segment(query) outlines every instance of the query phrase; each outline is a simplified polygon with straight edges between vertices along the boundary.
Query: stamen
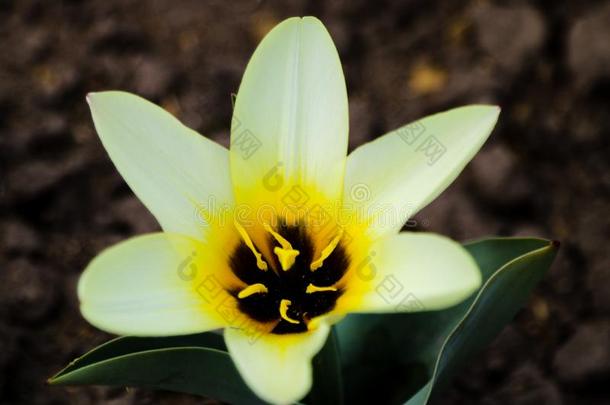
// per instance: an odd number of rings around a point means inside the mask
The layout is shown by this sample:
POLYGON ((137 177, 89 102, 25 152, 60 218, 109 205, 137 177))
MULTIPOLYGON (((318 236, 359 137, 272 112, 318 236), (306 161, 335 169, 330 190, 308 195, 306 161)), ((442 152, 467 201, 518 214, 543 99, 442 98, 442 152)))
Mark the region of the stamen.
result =
POLYGON ((274 252, 277 256, 283 270, 286 271, 290 269, 294 263, 297 256, 301 253, 297 250, 293 249, 291 243, 274 230, 266 223, 263 224, 265 230, 270 233, 281 246, 282 247, 275 247, 274 252))
POLYGON ((297 320, 289 317, 287 313, 289 307, 292 303, 290 300, 286 299, 282 299, 280 303, 280 305, 279 309, 281 317, 285 320, 293 324, 298 324, 301 323, 297 320))
POLYGON ((310 283, 307 287, 306 289, 306 293, 309 294, 318 292, 337 291, 337 288, 332 286, 326 287, 322 287, 316 286, 310 283))
POLYGON ((262 254, 258 252, 248 234, 241 224, 238 223, 237 220, 234 220, 234 224, 239 233, 247 247, 252 251, 256 258, 257 266, 260 270, 267 271, 268 267, 267 263, 262 259, 262 254))
POLYGON ((281 246, 284 249, 290 250, 292 247, 291 243, 283 237, 278 233, 272 229, 268 223, 264 223, 263 225, 265 230, 271 234, 281 246))
POLYGON ((267 293, 268 291, 267 287, 264 284, 258 283, 247 286, 237 294, 239 299, 243 299, 248 297, 254 294, 261 293, 267 293))
POLYGON ((323 266, 323 261, 330 256, 338 244, 340 240, 343 235, 343 229, 340 229, 339 232, 331 242, 323 249, 319 258, 313 261, 310 265, 310 270, 314 271, 323 266))

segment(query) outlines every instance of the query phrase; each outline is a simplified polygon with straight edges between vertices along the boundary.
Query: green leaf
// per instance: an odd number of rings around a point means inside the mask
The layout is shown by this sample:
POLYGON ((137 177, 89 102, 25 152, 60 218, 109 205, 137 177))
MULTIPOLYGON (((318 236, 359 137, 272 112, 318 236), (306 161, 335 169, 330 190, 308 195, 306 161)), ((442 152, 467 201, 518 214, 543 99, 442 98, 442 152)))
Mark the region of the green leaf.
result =
MULTIPOLYGON (((53 385, 89 385, 134 386, 183 392, 208 397, 233 403, 260 404, 265 403, 259 399, 245 386, 226 350, 222 336, 213 332, 193 335, 156 338, 126 337, 117 338, 99 346, 77 359, 48 381, 53 385)), ((324 347, 313 360, 314 374, 314 384, 306 402, 312 404, 343 404, 342 394, 341 369, 335 333, 331 333, 324 347)))
POLYGON ((204 333, 191 335, 170 337, 154 337, 146 338, 129 336, 116 338, 101 345, 93 349, 84 355, 73 361, 56 375, 48 381, 54 385, 54 379, 91 364, 128 354, 150 350, 171 348, 176 347, 206 347, 226 351, 222 335, 214 333, 204 333))
POLYGON ((210 333, 196 335, 160 338, 147 338, 125 337, 116 339, 98 347, 73 362, 48 382, 53 385, 88 385, 133 386, 182 392, 208 397, 232 403, 257 404, 264 403, 245 385, 227 352, 223 350, 224 346, 221 336, 210 333))
POLYGON ((341 351, 348 403, 362 403, 373 400, 384 403, 403 403, 410 398, 408 405, 426 404, 431 395, 435 394, 448 383, 458 367, 477 352, 483 349, 525 303, 530 292, 548 269, 557 251, 557 244, 542 239, 526 238, 492 238, 464 245, 480 266, 484 283, 477 293, 457 306, 441 311, 410 314, 352 315, 336 326, 341 351), (372 392, 366 389, 374 384, 377 389, 372 392))
POLYGON ((343 404, 343 388, 340 359, 338 349, 338 344, 336 334, 333 329, 321 351, 313 358, 313 385, 312 389, 304 402, 313 405, 321 405, 325 404, 332 405, 339 405, 343 404))

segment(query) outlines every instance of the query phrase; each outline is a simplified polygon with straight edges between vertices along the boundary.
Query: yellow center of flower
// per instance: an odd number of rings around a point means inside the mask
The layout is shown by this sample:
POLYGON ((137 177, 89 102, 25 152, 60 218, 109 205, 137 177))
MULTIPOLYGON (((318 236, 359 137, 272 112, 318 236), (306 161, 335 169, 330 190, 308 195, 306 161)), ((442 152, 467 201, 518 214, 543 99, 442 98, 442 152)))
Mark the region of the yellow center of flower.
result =
POLYGON ((257 246, 244 227, 237 223, 235 225, 242 239, 232 254, 230 262, 233 272, 247 286, 231 292, 238 300, 238 309, 256 321, 264 323, 276 323, 271 333, 295 333, 307 331, 311 320, 332 310, 338 297, 343 293, 337 284, 346 272, 348 265, 348 259, 344 249, 341 245, 343 231, 339 229, 334 237, 321 249, 316 253, 311 237, 303 226, 290 226, 283 224, 276 228, 267 223, 263 223, 263 228, 267 236, 265 245, 257 246), (273 254, 267 255, 260 252, 269 252, 273 254))

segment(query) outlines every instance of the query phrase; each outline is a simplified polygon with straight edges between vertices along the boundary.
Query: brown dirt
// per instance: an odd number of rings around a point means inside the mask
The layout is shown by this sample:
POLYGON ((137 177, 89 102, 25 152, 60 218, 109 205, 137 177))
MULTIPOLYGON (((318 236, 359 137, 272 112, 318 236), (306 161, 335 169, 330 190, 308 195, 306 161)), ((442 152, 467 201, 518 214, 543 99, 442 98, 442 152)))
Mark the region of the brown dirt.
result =
POLYGON ((563 241, 559 258, 526 307, 483 354, 473 359, 439 403, 530 404, 610 404, 608 343, 610 304, 609 242, 610 137, 610 2, 515 2, 503 7, 491 1, 290 1, 167 1, 2 1, 0 2, 0 404, 110 403, 114 404, 195 403, 195 398, 179 394, 97 388, 49 388, 43 382, 71 359, 108 338, 79 317, 74 286, 85 264, 103 248, 134 234, 157 230, 157 225, 120 178, 95 135, 84 98, 88 91, 119 89, 136 92, 164 106, 193 128, 227 145, 232 100, 247 60, 263 34, 279 20, 292 15, 316 15, 326 23, 337 43, 344 65, 350 96, 352 148, 401 124, 427 114, 466 103, 488 102, 501 104, 503 113, 491 140, 455 184, 417 218, 420 227, 464 240, 490 234, 538 235, 563 241))

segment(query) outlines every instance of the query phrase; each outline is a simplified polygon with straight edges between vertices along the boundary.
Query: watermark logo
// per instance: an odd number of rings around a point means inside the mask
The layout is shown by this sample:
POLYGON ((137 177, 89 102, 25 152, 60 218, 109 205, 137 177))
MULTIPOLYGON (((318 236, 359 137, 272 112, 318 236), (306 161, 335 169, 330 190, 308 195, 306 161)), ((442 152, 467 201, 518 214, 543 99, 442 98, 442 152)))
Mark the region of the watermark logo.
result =
POLYGON ((397 306, 396 309, 397 312, 420 312, 425 310, 425 307, 421 301, 412 293, 407 293, 401 301, 397 306))
POLYGON ((404 142, 409 145, 413 145, 420 137, 424 133, 426 129, 424 125, 419 121, 417 121, 412 123, 398 129, 397 132, 404 142))
POLYGON ((428 158, 426 163, 430 166, 435 164, 445 153, 447 149, 438 138, 431 134, 424 138, 422 136, 427 132, 427 129, 422 122, 417 121, 400 128, 396 131, 399 136, 407 145, 412 146, 417 145, 415 148, 415 152, 421 152, 424 156, 428 158), (423 138, 423 139, 418 145, 418 142, 423 138))
POLYGON ((358 183, 353 185, 350 189, 350 198, 355 202, 365 202, 371 200, 371 193, 370 189, 366 184, 362 183, 358 183))
POLYGON ((265 189, 271 192, 275 192, 280 190, 284 184, 284 179, 283 175, 280 170, 283 166, 283 162, 279 162, 273 166, 265 175, 262 180, 263 185, 265 189))
POLYGON ((190 255, 185 258, 178 266, 177 271, 179 278, 184 281, 190 281, 194 280, 197 274, 197 267, 194 261, 194 259, 197 254, 194 250, 190 255))
POLYGON ((310 198, 307 192, 299 185, 293 185, 281 198, 282 203, 292 211, 296 211, 302 209, 306 205, 310 198))
POLYGON ((231 151, 238 151, 243 159, 247 160, 255 154, 259 150, 263 143, 256 137, 252 131, 246 128, 244 129, 240 129, 241 125, 241 121, 233 115, 232 122, 231 151))
MULTIPOLYGON (((375 291, 386 304, 393 306, 396 312, 419 312, 425 310, 423 303, 417 298, 415 294, 407 290, 400 280, 394 274, 390 274, 383 277, 381 281, 376 284, 375 291)), ((373 249, 354 269, 355 275, 363 281, 373 283, 378 274, 377 266, 373 263, 376 253, 373 249)))
POLYGON ((430 166, 434 164, 443 156, 446 151, 446 147, 434 136, 430 135, 417 147, 416 152, 421 152, 428 158, 427 162, 430 166))
MULTIPOLYGON (((250 344, 254 344, 265 332, 259 324, 244 314, 238 309, 236 300, 229 294, 228 294, 223 286, 213 274, 206 274, 198 284, 195 289, 201 298, 222 317, 228 327, 240 329, 246 336, 250 344)), ((177 271, 178 277, 184 281, 192 282, 198 277, 198 270, 195 260, 197 253, 193 252, 178 264, 177 271)))
POLYGON ((387 275, 377 286, 376 291, 381 298, 387 303, 390 304, 396 301, 397 297, 399 297, 401 293, 404 289, 404 287, 397 278, 393 275, 387 275))

